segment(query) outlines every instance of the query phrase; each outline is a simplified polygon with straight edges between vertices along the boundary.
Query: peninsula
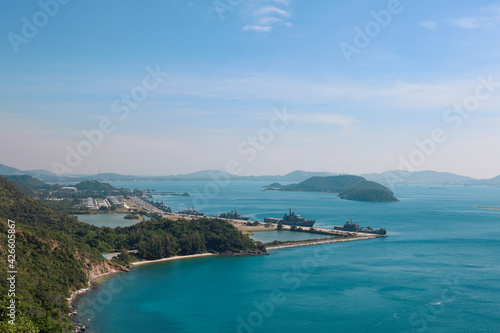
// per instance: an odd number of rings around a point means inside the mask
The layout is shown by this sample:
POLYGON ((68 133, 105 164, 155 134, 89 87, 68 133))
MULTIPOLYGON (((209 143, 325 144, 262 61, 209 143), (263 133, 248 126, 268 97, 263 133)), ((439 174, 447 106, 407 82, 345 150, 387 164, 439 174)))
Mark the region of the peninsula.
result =
MULTIPOLYGON (((16 287, 16 318, 19 331, 65 332, 75 330, 71 321, 69 304, 65 300, 74 292, 86 288, 93 279, 115 271, 126 271, 132 262, 210 253, 215 254, 234 255, 265 254, 265 248, 256 243, 228 222, 220 219, 201 218, 188 220, 174 220, 165 218, 159 214, 151 214, 151 220, 122 228, 97 227, 79 221, 75 217, 48 206, 22 192, 11 182, 0 176, 0 252, 6 257, 12 247, 7 247, 7 239, 15 239, 15 259, 0 261, 0 271, 17 271, 16 287), (118 258, 110 261, 104 258, 102 253, 122 252, 118 258)), ((11 300, 7 296, 9 288, 8 279, 3 279, 0 283, 0 303, 5 304, 11 300)), ((0 331, 6 331, 8 324, 4 305, 0 311, 0 331)))

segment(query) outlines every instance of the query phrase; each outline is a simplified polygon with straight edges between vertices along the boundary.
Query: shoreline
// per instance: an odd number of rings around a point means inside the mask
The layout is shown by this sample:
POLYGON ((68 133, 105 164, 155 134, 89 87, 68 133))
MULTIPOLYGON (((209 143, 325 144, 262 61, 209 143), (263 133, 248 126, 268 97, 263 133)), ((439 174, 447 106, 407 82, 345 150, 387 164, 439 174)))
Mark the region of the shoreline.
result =
POLYGON ((76 304, 74 304, 78 298, 80 296, 87 292, 91 291, 93 289, 93 285, 94 281, 105 276, 116 273, 123 272, 127 272, 123 270, 112 269, 114 270, 104 273, 100 274, 94 277, 89 279, 87 283, 88 287, 80 289, 77 290, 72 293, 69 298, 66 298, 70 306, 70 308, 74 306, 76 304))
MULTIPOLYGON (((88 287, 76 290, 67 299, 71 307, 73 304, 79 296, 89 291, 93 288, 92 284, 98 279, 114 273, 127 272, 126 270, 114 269, 108 272, 100 274, 92 278, 89 278, 88 283, 88 287)), ((136 261, 130 264, 132 266, 161 262, 174 260, 187 259, 199 257, 212 256, 216 254, 210 253, 202 253, 204 254, 199 254, 180 256, 176 256, 165 258, 153 260, 136 261)))
MULTIPOLYGON (((72 317, 76 316, 78 312, 76 308, 77 303, 80 296, 95 289, 95 282, 96 280, 112 274, 123 272, 129 272, 129 270, 123 269, 121 270, 117 269, 113 269, 108 272, 100 274, 88 279, 88 287, 76 290, 70 296, 67 300, 69 304, 70 311, 69 315, 72 317)), ((202 254, 189 255, 181 256, 176 256, 154 260, 139 261, 131 263, 130 266, 134 266, 146 264, 162 262, 175 260, 195 258, 199 257, 212 256, 216 254, 210 253, 204 253, 202 254)), ((72 318, 73 323, 75 328, 74 332, 81 331, 82 324, 76 321, 72 318)))
POLYGON ((203 254, 199 254, 180 256, 174 256, 166 258, 151 260, 140 261, 134 262, 129 265, 133 266, 154 263, 169 261, 174 260, 187 259, 200 257, 211 256, 216 255, 212 253, 201 253, 203 254))
POLYGON ((477 209, 485 209, 496 210, 500 210, 500 207, 474 207, 477 209))

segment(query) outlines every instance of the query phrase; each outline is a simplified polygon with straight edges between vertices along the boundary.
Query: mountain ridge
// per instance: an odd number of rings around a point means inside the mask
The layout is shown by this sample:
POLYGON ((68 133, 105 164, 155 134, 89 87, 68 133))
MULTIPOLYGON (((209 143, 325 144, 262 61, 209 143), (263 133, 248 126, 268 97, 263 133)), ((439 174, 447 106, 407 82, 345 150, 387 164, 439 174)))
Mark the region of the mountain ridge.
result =
MULTIPOLYGON (((125 175, 114 173, 101 173, 98 178, 103 181, 180 181, 184 180, 199 181, 207 181, 224 179, 228 179, 244 181, 265 181, 298 182, 302 181, 314 176, 322 176, 320 177, 340 175, 345 173, 321 172, 316 172, 297 170, 281 175, 240 176, 217 170, 202 170, 190 173, 161 176, 125 175)), ((411 172, 403 170, 395 170, 379 173, 366 173, 358 175, 370 181, 381 183, 433 184, 450 185, 479 185, 500 186, 500 175, 489 179, 477 179, 472 177, 460 175, 449 172, 440 172, 431 170, 417 171, 411 172)), ((88 180, 97 180, 97 175, 73 174, 61 176, 56 175, 46 170, 29 170, 23 171, 15 168, 0 164, 0 175, 29 175, 46 182, 78 182, 88 180)))

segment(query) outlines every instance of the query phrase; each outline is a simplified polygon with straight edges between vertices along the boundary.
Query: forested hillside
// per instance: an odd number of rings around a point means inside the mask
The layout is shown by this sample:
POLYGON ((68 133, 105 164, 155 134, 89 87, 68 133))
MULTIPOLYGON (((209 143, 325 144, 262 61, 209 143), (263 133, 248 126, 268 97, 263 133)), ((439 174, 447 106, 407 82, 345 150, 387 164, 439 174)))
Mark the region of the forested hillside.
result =
POLYGON ((4 178, 0 177, 0 259, 0 290, 2 297, 0 311, 0 331, 11 332, 59 332, 72 330, 72 325, 68 317, 69 309, 66 299, 71 292, 86 286, 90 272, 96 269, 110 264, 104 260, 101 254, 122 249, 138 249, 137 257, 147 259, 156 259, 176 255, 193 254, 207 252, 232 252, 259 251, 253 241, 226 221, 207 218, 189 221, 174 221, 152 217, 151 222, 144 222, 130 227, 113 229, 106 227, 99 228, 79 221, 74 217, 60 212, 29 197, 4 178), (7 254, 8 220, 15 221, 16 255, 15 267, 17 271, 16 292, 18 299, 18 311, 16 317, 17 331, 12 331, 12 326, 7 323, 8 319, 6 310, 7 294, 7 254))

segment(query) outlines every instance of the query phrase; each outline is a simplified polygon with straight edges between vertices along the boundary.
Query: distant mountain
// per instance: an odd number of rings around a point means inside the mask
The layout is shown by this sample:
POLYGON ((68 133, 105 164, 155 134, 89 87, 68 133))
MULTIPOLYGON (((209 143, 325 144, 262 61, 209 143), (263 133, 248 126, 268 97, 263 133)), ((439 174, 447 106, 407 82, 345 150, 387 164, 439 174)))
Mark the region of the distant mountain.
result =
POLYGON ((410 172, 402 170, 395 170, 382 173, 363 174, 362 176, 369 180, 382 183, 416 183, 423 184, 421 183, 434 184, 466 184, 478 181, 470 177, 458 175, 447 172, 439 172, 427 170, 428 171, 420 171, 410 172))
POLYGON ((486 179, 476 181, 479 182, 480 185, 499 186, 500 186, 500 175, 491 179, 486 179))
POLYGON ((359 176, 345 175, 339 176, 333 176, 321 177, 315 176, 296 184, 292 184, 285 186, 276 183, 266 186, 266 190, 289 191, 323 192, 338 193, 339 198, 343 199, 359 201, 388 202, 399 201, 388 188, 376 182, 368 181, 364 178, 359 176))
POLYGON ((56 182, 63 181, 61 177, 46 170, 26 170, 28 171, 23 171, 24 174, 32 176, 45 182, 56 182))
POLYGON ((335 176, 339 174, 328 172, 310 172, 298 170, 289 173, 283 176, 279 176, 281 181, 302 181, 308 179, 312 177, 320 177, 335 176))
POLYGON ((192 173, 186 174, 181 174, 173 176, 171 176, 163 177, 172 180, 211 180, 218 179, 222 177, 225 178, 223 177, 237 178, 238 176, 227 173, 228 172, 213 170, 204 170, 196 172, 192 173))
MULTIPOLYGON (((236 181, 271 181, 294 182, 299 182, 307 179, 313 176, 331 176, 336 174, 328 172, 309 172, 297 170, 285 175, 273 175, 251 176, 240 176, 228 173, 224 171, 212 170, 203 170, 201 171, 191 173, 166 176, 127 176, 116 174, 101 174, 100 179, 104 181, 123 181, 144 180, 167 181, 200 181, 223 180, 228 179, 236 181)), ((95 176, 89 176, 87 177, 79 177, 82 179, 95 179, 95 176)))
POLYGON ((23 173, 22 171, 15 168, 10 167, 2 164, 0 164, 0 175, 22 175, 23 173))
MULTIPOLYGON (((123 175, 115 173, 102 173, 99 177, 99 181, 212 181, 223 180, 228 179, 236 181, 258 181, 281 182, 300 182, 308 179, 312 177, 322 177, 335 176, 340 174, 328 172, 312 172, 297 170, 284 175, 240 176, 217 170, 203 170, 196 172, 183 174, 164 176, 151 176, 123 175)), ((434 184, 485 185, 496 186, 500 186, 500 176, 490 179, 476 179, 447 172, 428 171, 422 171, 410 172, 402 170, 387 171, 389 172, 364 174, 359 175, 367 180, 379 183, 401 183, 434 184)), ((15 168, 0 164, 0 175, 29 175, 46 182, 79 182, 87 180, 97 180, 97 175, 85 175, 71 174, 60 176, 46 170, 30 170, 22 171, 15 168)))
MULTIPOLYGON (((128 175, 123 175, 115 173, 103 173, 99 175, 99 180, 102 181, 132 181, 136 180, 141 177, 128 175)), ((98 175, 91 175, 82 177, 80 177, 86 180, 96 180, 97 176, 98 175)))
POLYGON ((50 177, 56 176, 56 175, 49 171, 41 169, 37 170, 31 170, 21 171, 25 174, 27 174, 33 176, 37 175, 40 176, 52 176, 50 177))
POLYGON ((60 178, 56 175, 46 170, 32 170, 22 171, 18 169, 1 164, 0 165, 0 175, 4 176, 19 175, 29 175, 41 180, 46 181, 58 181, 60 178))

